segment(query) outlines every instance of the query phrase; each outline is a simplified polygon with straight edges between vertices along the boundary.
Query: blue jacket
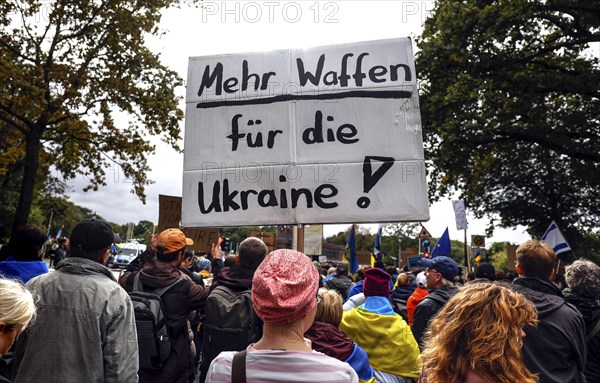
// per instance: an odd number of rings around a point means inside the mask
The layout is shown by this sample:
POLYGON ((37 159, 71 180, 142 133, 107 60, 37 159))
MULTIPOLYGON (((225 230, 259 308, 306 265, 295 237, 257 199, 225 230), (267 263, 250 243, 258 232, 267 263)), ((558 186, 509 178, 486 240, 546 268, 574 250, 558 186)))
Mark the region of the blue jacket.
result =
POLYGON ((0 276, 7 278, 20 280, 23 283, 27 283, 30 279, 49 272, 47 265, 44 261, 37 261, 21 262, 15 261, 13 257, 9 256, 6 261, 0 262, 0 276))

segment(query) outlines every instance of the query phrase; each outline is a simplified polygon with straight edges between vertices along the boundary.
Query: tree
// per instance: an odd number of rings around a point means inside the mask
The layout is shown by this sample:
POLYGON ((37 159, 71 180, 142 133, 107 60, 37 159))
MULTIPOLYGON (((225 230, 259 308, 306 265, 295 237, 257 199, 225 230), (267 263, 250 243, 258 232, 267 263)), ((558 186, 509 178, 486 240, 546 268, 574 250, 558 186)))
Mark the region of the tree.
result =
POLYGON ((0 113, 0 132, 5 142, 0 148, 0 175, 16 164, 22 164, 19 197, 13 222, 13 229, 27 223, 33 200, 40 166, 47 168, 51 165, 67 179, 82 175, 90 182, 84 190, 95 190, 105 183, 104 169, 113 161, 120 165, 126 177, 132 179, 134 193, 145 202, 144 186, 151 182, 146 175, 148 168, 146 156, 154 152, 154 146, 148 140, 149 136, 157 136, 177 149, 183 112, 177 107, 179 98, 173 91, 183 83, 178 74, 162 65, 158 56, 145 47, 145 38, 161 33, 157 26, 163 9, 179 2, 163 0, 145 2, 108 0, 89 2, 72 2, 61 0, 50 2, 29 0, 25 1, 0 1, 0 113))
POLYGON ((588 50, 590 43, 600 42, 600 3, 596 0, 503 1, 477 0, 456 1, 439 0, 430 18, 426 20, 423 35, 418 41, 417 67, 421 80, 422 111, 427 157, 432 166, 430 192, 434 200, 458 191, 476 217, 488 216, 491 220, 488 233, 497 225, 503 227, 526 226, 532 236, 540 237, 552 220, 556 221, 572 246, 579 249, 584 232, 598 231, 600 219, 600 114, 600 62, 588 50))

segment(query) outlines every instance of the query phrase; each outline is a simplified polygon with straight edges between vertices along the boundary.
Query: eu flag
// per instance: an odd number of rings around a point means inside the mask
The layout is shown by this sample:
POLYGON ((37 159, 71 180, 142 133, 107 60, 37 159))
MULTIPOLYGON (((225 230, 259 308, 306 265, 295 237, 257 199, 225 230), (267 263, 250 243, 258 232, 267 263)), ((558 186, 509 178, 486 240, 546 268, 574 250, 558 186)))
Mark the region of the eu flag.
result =
POLYGON ((353 275, 357 273, 358 268, 358 264, 356 252, 355 235, 355 225, 353 224, 349 234, 348 240, 346 245, 344 257, 345 257, 349 264, 350 273, 353 275))
POLYGON ((451 244, 449 236, 448 228, 447 227, 443 234, 438 241, 431 252, 431 258, 438 256, 449 256, 451 252, 451 244))

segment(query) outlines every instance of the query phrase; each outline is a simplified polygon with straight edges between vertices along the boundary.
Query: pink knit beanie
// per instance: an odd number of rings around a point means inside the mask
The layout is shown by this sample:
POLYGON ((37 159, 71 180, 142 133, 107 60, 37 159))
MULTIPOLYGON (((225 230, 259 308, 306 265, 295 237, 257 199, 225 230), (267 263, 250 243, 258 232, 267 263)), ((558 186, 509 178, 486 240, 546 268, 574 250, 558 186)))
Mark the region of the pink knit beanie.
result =
POLYGON ((303 317, 315 307, 319 274, 308 256, 298 251, 286 249, 280 249, 272 252, 265 258, 255 272, 252 284, 252 296, 253 306, 257 314, 266 324, 287 324, 303 317))

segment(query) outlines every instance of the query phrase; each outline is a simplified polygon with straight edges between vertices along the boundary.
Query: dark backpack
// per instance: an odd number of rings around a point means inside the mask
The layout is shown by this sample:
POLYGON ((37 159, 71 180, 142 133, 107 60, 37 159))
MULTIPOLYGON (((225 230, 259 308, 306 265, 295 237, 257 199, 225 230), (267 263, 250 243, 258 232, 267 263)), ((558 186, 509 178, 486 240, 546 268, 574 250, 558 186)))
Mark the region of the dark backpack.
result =
POLYGON ((217 286, 210 294, 206 301, 204 312, 205 316, 202 325, 202 350, 201 377, 199 381, 203 382, 211 362, 221 351, 241 351, 246 349, 248 345, 258 341, 262 336, 262 322, 253 309, 250 289, 240 291, 224 286, 217 286))
POLYGON ((395 313, 399 314, 408 324, 408 315, 406 305, 407 301, 402 299, 397 298, 393 298, 390 302, 395 313))
POLYGON ((133 303, 137 332, 139 351, 139 368, 150 369, 161 369, 171 353, 171 339, 167 325, 163 302, 161 296, 178 283, 182 281, 182 278, 168 286, 149 292, 144 292, 142 283, 139 278, 139 271, 134 275, 133 290, 129 295, 133 303))

